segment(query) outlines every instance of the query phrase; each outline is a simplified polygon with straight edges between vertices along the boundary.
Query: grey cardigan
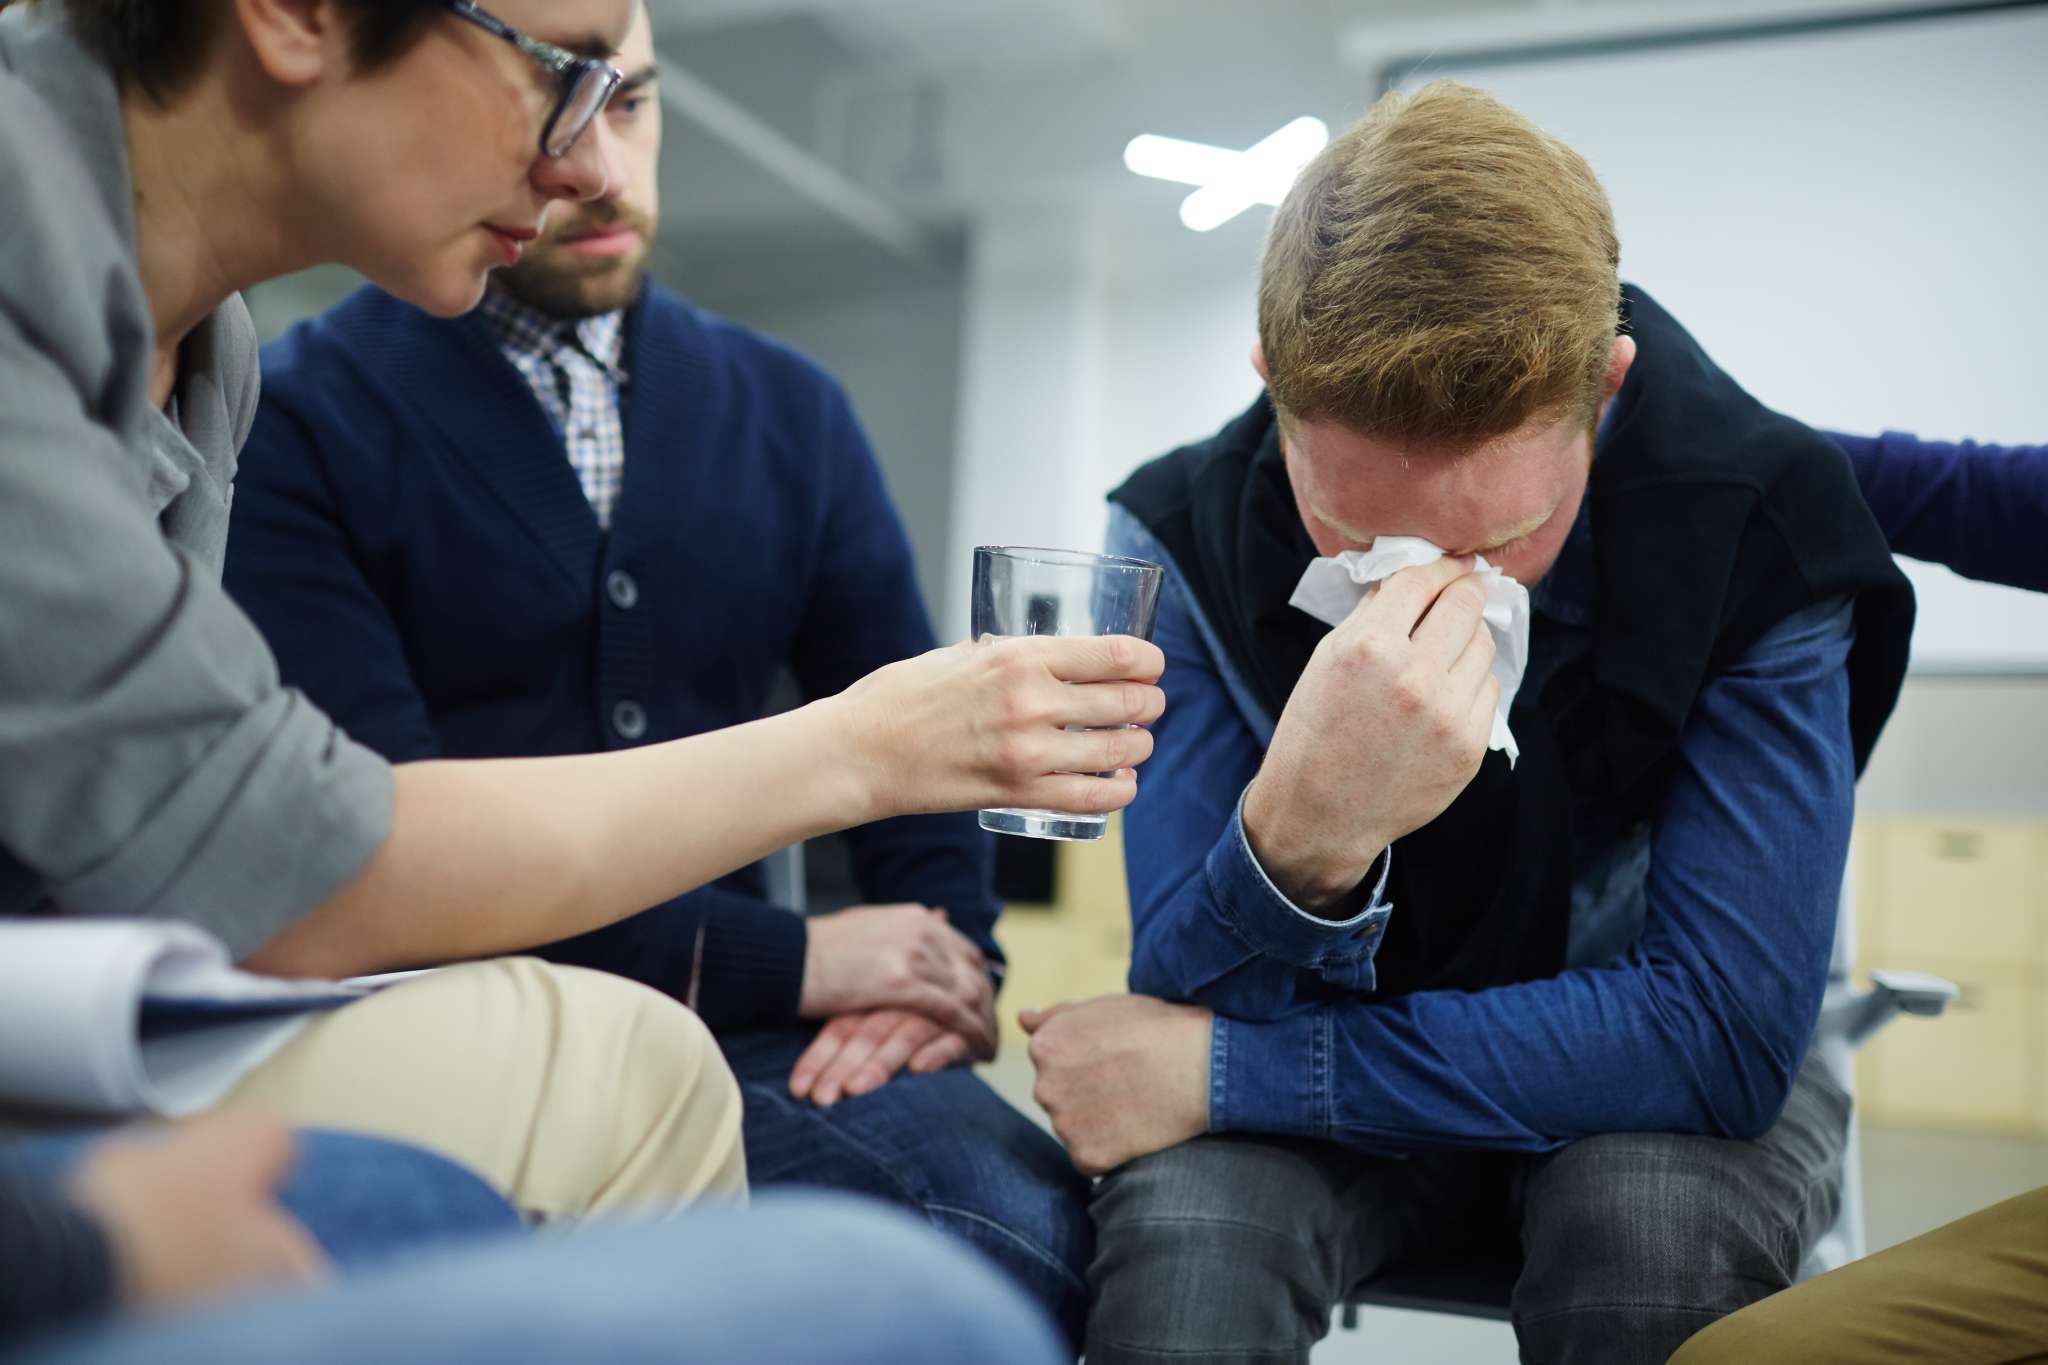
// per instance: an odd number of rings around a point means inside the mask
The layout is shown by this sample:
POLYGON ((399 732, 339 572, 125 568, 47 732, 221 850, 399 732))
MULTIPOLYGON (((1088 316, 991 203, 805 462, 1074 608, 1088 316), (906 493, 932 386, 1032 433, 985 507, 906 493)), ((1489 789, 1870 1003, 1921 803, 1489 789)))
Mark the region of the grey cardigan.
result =
POLYGON ((233 297, 186 342, 173 403, 159 411, 148 397, 154 326, 136 266, 133 195, 118 95, 110 72, 78 43, 54 0, 0 12, 0 443, 0 916, 33 912, 183 918, 215 932, 238 954, 257 947, 354 878, 389 832, 393 784, 387 763, 347 738, 300 694, 284 689, 265 641, 219 586, 236 455, 254 417, 258 388, 256 334, 243 302, 233 297))

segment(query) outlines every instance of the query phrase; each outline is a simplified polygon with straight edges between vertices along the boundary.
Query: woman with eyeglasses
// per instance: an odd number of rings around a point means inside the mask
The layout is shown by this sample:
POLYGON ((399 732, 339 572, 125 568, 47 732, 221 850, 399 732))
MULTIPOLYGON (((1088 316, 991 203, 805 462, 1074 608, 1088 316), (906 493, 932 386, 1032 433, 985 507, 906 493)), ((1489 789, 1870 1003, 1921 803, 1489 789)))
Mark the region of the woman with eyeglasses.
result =
MULTIPOLYGON (((597 196, 607 177, 597 139, 579 137, 620 80, 606 59, 628 27, 627 0, 157 0, 31 0, 0 14, 0 913, 190 919, 219 936, 246 966, 285 975, 328 976, 497 957, 604 926, 810 836, 898 814, 1007 805, 1098 812, 1126 805, 1151 742, 1140 726, 1160 714, 1159 651, 1139 640, 1020 640, 957 646, 881 670, 839 696, 748 726, 624 752, 534 760, 387 765, 282 686, 266 646, 218 585, 235 460, 256 406, 256 338, 238 289, 319 262, 342 262, 426 311, 457 314, 478 302, 488 270, 515 261, 556 201, 597 196)), ((742 1188, 734 1084, 698 1021, 666 998, 612 979, 512 958, 449 969, 324 1016, 264 1067, 266 1101, 289 1119, 292 1094, 345 1087, 364 1131, 434 1144, 467 1162, 529 1212, 563 1217, 742 1188)))

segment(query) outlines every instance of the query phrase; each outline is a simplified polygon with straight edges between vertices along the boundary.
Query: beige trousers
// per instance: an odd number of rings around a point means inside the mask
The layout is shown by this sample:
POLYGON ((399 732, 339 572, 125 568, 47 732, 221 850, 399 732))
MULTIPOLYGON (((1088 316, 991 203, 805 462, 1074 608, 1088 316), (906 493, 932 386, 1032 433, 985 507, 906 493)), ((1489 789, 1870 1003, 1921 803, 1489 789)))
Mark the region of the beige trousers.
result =
POLYGON ((636 1211, 667 1213, 702 1198, 746 1197, 739 1086, 704 1024, 693 1012, 648 987, 600 972, 514 958, 454 966, 402 984, 324 1016, 238 1085, 221 1107, 266 1112, 298 1125, 339 1129, 401 1140, 447 1155, 477 1172, 524 1211, 549 1220, 636 1211))

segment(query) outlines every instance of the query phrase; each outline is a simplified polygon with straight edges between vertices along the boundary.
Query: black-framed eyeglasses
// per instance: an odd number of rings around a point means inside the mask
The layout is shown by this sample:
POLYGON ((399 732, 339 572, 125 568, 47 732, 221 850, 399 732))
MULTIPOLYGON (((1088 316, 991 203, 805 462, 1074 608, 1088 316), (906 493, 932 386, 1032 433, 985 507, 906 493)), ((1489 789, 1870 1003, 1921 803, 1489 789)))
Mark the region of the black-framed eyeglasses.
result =
POLYGON ((623 73, 603 60, 583 56, 525 34, 468 0, 441 0, 446 9, 519 48, 549 72, 558 82, 560 94, 540 134, 540 149, 545 156, 556 159, 567 154, 598 113, 605 108, 623 79, 623 73))

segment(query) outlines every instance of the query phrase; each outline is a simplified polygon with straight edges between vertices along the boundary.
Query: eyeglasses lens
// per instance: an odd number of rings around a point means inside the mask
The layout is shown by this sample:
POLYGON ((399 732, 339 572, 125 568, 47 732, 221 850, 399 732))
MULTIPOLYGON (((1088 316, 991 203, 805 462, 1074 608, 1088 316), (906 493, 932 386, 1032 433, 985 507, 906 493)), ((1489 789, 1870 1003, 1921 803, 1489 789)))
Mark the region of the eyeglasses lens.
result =
POLYGON ((559 157, 567 154, 609 98, 615 83, 609 71, 601 66, 577 71, 550 128, 544 150, 550 157, 559 157))

